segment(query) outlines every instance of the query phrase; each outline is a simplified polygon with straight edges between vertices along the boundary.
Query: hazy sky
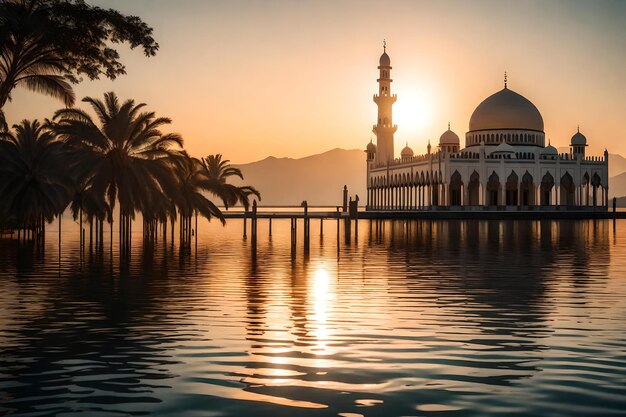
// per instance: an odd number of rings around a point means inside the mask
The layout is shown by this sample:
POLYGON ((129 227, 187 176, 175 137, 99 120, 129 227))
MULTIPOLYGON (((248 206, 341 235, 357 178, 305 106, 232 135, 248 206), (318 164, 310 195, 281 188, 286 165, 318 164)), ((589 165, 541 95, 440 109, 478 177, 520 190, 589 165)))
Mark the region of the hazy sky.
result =
MULTIPOLYGON (((393 114, 399 126, 396 136, 396 154, 407 140, 417 153, 423 153, 429 138, 436 144, 448 121, 463 141, 472 110, 485 98, 503 87, 503 71, 509 72, 509 87, 531 100, 544 116, 546 136, 557 146, 567 146, 578 123, 588 139, 590 153, 599 154, 607 147, 611 152, 626 153, 626 1, 363 1, 309 1, 99 0, 91 3, 138 15, 153 27, 161 49, 155 58, 144 58, 140 51, 121 50, 129 74, 114 81, 85 82, 76 87, 77 97, 100 96, 106 91, 115 90, 119 96, 147 103, 159 115, 173 118, 172 130, 181 133, 191 154, 199 156, 218 152, 237 163, 260 159, 270 155, 299 157, 336 148, 365 148, 377 113, 371 96, 377 91, 377 67, 385 37, 392 63, 393 91, 399 95, 393 114)), ((5 109, 10 122, 32 117, 47 118, 60 106, 58 101, 19 89, 5 109)))

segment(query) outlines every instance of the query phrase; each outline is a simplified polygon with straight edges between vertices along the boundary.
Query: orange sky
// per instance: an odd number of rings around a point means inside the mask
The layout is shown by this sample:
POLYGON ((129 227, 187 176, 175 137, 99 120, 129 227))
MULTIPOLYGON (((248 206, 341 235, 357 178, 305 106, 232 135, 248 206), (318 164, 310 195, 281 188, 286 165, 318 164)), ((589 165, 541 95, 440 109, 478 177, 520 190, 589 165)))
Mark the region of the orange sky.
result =
MULTIPOLYGON (((121 50, 129 74, 114 81, 85 82, 76 87, 77 96, 99 96, 112 89, 121 97, 144 102, 159 115, 174 118, 172 130, 183 134, 189 153, 198 156, 220 152, 237 164, 273 156, 299 157, 336 148, 365 148, 377 113, 371 96, 376 92, 377 64, 385 37, 392 62, 393 91, 399 95, 393 113, 399 126, 396 136, 396 154, 407 140, 417 153, 423 153, 429 138, 436 144, 448 121, 463 140, 471 112, 484 98, 502 88, 504 69, 509 72, 509 87, 531 100, 544 116, 546 136, 557 146, 566 146, 578 123, 588 139, 590 154, 600 154, 606 146, 610 152, 626 154, 626 86, 623 73, 626 66, 626 2, 594 1, 339 1, 280 1, 102 0, 90 2, 140 16, 153 27, 161 49, 155 58, 144 58, 139 51, 121 50)), ((5 108, 10 123, 26 118, 47 118, 61 105, 55 100, 20 89, 5 108)))

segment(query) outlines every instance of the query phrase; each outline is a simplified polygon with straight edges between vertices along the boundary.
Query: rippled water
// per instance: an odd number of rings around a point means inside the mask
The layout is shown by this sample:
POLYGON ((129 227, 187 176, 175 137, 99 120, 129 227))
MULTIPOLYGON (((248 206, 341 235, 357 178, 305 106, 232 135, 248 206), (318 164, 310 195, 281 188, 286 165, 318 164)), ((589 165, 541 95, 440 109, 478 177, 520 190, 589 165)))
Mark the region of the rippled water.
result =
POLYGON ((55 225, 50 226, 44 254, 4 238, 0 246, 0 413, 33 416, 82 414, 92 416, 148 415, 195 416, 584 416, 626 415, 626 221, 476 222, 472 221, 360 222, 358 236, 347 242, 342 231, 338 247, 335 221, 327 221, 321 238, 317 221, 312 222, 310 248, 305 248, 300 227, 295 254, 290 250, 288 221, 274 221, 271 239, 265 221, 260 222, 256 257, 252 256, 250 240, 243 240, 241 222, 232 219, 227 226, 201 224, 199 241, 187 255, 168 242, 144 248, 140 231, 135 233, 132 257, 120 260, 116 241, 111 255, 107 239, 102 253, 80 255, 76 225, 65 224, 60 257, 55 225))

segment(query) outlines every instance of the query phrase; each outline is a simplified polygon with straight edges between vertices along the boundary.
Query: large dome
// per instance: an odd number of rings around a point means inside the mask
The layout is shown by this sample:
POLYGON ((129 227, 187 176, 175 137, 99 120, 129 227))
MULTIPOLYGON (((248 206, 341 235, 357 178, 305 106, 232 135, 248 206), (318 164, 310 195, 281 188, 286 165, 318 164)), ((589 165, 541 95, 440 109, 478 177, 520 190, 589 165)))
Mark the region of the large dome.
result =
POLYGON ((544 126, 543 119, 540 113, 533 103, 521 95, 505 87, 505 88, 487 98, 476 108, 471 117, 469 127, 470 131, 499 129, 512 129, 533 130, 543 132, 544 126))

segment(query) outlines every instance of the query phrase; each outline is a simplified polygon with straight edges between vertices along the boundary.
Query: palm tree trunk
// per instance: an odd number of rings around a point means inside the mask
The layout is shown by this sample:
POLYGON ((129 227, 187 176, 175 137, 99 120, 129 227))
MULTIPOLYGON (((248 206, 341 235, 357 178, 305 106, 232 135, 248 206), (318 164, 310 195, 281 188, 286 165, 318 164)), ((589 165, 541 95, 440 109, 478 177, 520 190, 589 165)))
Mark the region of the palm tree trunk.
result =
POLYGON ((62 213, 59 213, 58 216, 58 251, 59 271, 59 276, 60 274, 61 252, 61 237, 62 217, 62 213))
POLYGON ((90 249, 89 251, 91 254, 93 247, 92 248, 93 239, 93 216, 89 216, 89 232, 90 246, 89 244, 90 249))
POLYGON ((82 212, 83 214, 82 206, 82 204, 79 210, 79 244, 82 254, 83 242, 83 231, 82 233, 83 227, 83 217, 82 212))
POLYGON ((41 219, 41 240, 42 250, 43 250, 45 243, 45 220, 42 214, 41 219))
POLYGON ((120 206, 119 221, 119 239, 120 251, 122 250, 123 240, 123 216, 121 207, 120 206))
POLYGON ((111 216, 110 223, 110 249, 111 255, 112 257, 113 249, 113 216, 111 216))

